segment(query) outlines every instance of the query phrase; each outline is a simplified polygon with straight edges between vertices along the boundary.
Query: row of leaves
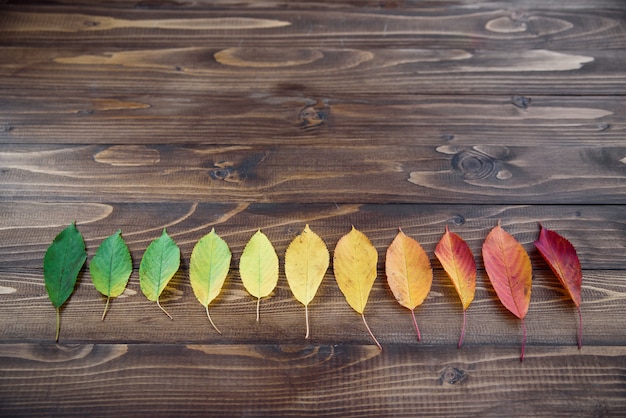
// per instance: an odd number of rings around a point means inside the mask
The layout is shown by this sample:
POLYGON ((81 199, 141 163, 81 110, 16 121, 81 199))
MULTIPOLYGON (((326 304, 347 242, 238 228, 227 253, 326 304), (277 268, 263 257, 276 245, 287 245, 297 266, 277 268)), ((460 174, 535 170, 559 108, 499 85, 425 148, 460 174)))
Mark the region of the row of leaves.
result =
MULTIPOLYGON (((523 331, 521 360, 523 360, 526 335, 524 320, 529 307, 532 279, 532 269, 529 256, 521 244, 498 224, 487 236, 482 247, 482 254, 487 275, 499 299, 506 308, 521 320, 523 331)), ((383 350, 365 320, 364 312, 370 292, 377 275, 378 252, 366 235, 354 227, 337 242, 333 257, 333 271, 338 285, 350 306, 361 315, 366 328, 378 347, 383 350)), ((431 287, 433 274, 429 257, 419 243, 400 230, 386 252, 385 268, 388 284, 399 304, 410 310, 418 339, 422 339, 413 310, 426 299, 431 287)), ((324 241, 307 226, 290 244, 285 253, 284 271, 293 294, 305 307, 306 339, 309 335, 308 306, 313 299, 330 265, 330 254, 324 241)), ((60 308, 72 294, 79 273, 87 258, 83 237, 73 223, 57 235, 45 254, 43 267, 46 290, 56 310, 56 338, 58 342, 60 326, 60 308)), ((215 330, 221 333, 209 315, 209 304, 219 295, 229 271, 232 254, 226 242, 213 229, 196 243, 191 255, 189 273, 192 288, 197 299, 205 307, 208 318, 215 330)), ((101 243, 88 266, 95 288, 107 298, 102 319, 104 320, 111 299, 123 294, 132 272, 132 262, 129 250, 119 230, 101 243)), ((279 273, 279 260, 273 245, 265 234, 258 230, 247 243, 240 258, 239 273, 246 290, 257 299, 256 316, 259 321, 260 299, 269 296, 277 285, 279 273)), ((435 249, 435 254, 455 287, 463 306, 463 326, 458 346, 462 345, 466 324, 466 312, 474 298, 476 283, 476 265, 474 256, 466 242, 447 228, 435 249)), ((569 294, 579 311, 578 347, 582 345, 582 317, 580 312, 582 272, 579 260, 571 243, 557 233, 542 227, 535 245, 569 294)), ((159 297, 180 266, 180 249, 164 229, 161 236, 150 243, 142 258, 139 270, 140 286, 145 296, 171 318, 159 303, 159 297)))

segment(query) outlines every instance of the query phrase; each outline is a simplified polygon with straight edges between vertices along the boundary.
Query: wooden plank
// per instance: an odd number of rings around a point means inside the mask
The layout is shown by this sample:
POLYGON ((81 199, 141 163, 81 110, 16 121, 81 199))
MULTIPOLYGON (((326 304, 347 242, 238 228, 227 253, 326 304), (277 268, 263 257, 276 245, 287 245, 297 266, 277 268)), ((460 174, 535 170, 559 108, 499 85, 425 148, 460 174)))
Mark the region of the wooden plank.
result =
POLYGON ((68 49, 3 47, 0 51, 6 59, 0 68, 0 88, 9 93, 33 91, 39 96, 53 90, 60 95, 69 81, 72 91, 79 85, 83 90, 100 91, 121 95, 150 94, 158 85, 158 91, 169 95, 202 94, 207 96, 232 94, 251 95, 280 92, 286 94, 304 90, 319 96, 338 94, 405 94, 546 95, 626 95, 626 55, 623 49, 588 49, 563 51, 544 49, 511 50, 473 49, 381 48, 345 48, 296 46, 274 49, 250 46, 228 47, 218 45, 191 47, 148 49, 142 44, 143 49, 121 49, 114 47, 90 48, 87 54, 83 48, 68 49))
POLYGON ((22 344, 1 344, 0 349, 0 396, 3 400, 0 411, 4 415, 34 416, 79 415, 120 416, 128 414, 159 416, 219 415, 224 416, 350 416, 366 417, 427 415, 432 416, 476 415, 481 416, 620 416, 626 407, 625 371, 626 349, 622 347, 589 347, 580 352, 573 348, 551 347, 536 347, 522 365, 508 347, 474 347, 461 350, 436 347, 388 346, 382 354, 374 347, 354 345, 91 345, 65 346, 22 344))
MULTIPOLYGON (((123 296, 112 301, 105 320, 101 320, 106 300, 96 291, 86 269, 71 299, 64 306, 61 313, 60 343, 68 344, 102 342, 111 343, 244 343, 301 344, 308 342, 319 344, 374 344, 357 313, 350 308, 338 288, 330 269, 314 301, 309 307, 311 337, 305 341, 305 308, 293 298, 285 279, 282 266, 278 286, 271 296, 262 300, 260 306, 260 321, 256 322, 256 300, 246 292, 240 280, 235 263, 220 297, 210 305, 211 317, 223 334, 218 334, 210 325, 203 306, 197 301, 190 286, 186 269, 180 269, 160 298, 161 305, 174 319, 169 318, 142 294, 136 269, 123 296)), ((386 283, 384 272, 380 269, 364 314, 372 331, 384 347, 390 344, 433 345, 456 347, 463 323, 461 304, 448 278, 440 269, 436 269, 433 286, 426 301, 415 311, 422 336, 421 344, 417 342, 416 334, 409 311, 397 304, 386 283)), ((55 310, 46 295, 41 270, 14 268, 2 270, 0 284, 3 294, 0 316, 7 319, 0 324, 4 342, 55 342, 55 310)), ((622 271, 585 270, 582 294, 583 332, 583 347, 603 345, 626 346, 626 337, 623 332, 626 301, 626 274, 622 271)), ((535 265, 532 295, 529 312, 525 319, 529 346, 540 345, 576 347, 578 316, 573 305, 552 273, 535 265)), ((483 270, 478 274, 476 298, 468 310, 468 324, 463 344, 472 347, 486 347, 504 344, 512 346, 511 354, 519 355, 522 336, 520 321, 502 307, 483 270)))
POLYGON ((626 202, 626 148, 606 146, 536 147, 514 146, 457 146, 442 140, 445 145, 434 147, 417 145, 375 146, 307 146, 287 145, 266 147, 250 146, 170 146, 118 145, 110 146, 28 145, 0 145, 0 201, 49 199, 54 201, 77 200, 88 202, 194 201, 300 203, 327 202, 342 203, 401 203, 556 204, 571 203, 622 204, 626 202))
MULTIPOLYGON (((95 291, 86 268, 74 294, 63 310, 61 340, 67 342, 237 342, 302 343, 304 335, 304 308, 293 299, 285 279, 282 261, 286 246, 308 223, 326 242, 331 252, 340 237, 354 225, 369 236, 379 252, 378 275, 366 312, 370 325, 383 344, 415 343, 415 334, 407 311, 396 303, 385 282, 384 253, 399 228, 420 242, 429 255, 435 271, 435 281, 429 297, 417 313, 425 344, 454 345, 458 338, 462 320, 460 304, 452 286, 432 253, 446 225, 466 239, 475 256, 479 269, 477 297, 469 311, 469 321, 466 343, 470 345, 518 344, 521 338, 520 323, 499 304, 482 268, 480 249, 486 235, 498 221, 526 247, 531 256, 535 276, 530 311, 526 320, 530 344, 573 345, 576 340, 577 316, 572 303, 531 244, 538 237, 538 221, 568 237, 576 247, 584 267, 583 304, 585 345, 624 345, 626 338, 623 332, 626 302, 626 274, 621 267, 624 263, 624 206, 528 206, 372 205, 356 206, 312 205, 122 204, 109 206, 100 204, 0 204, 5 223, 0 230, 0 285, 3 295, 0 317, 20 319, 1 321, 0 330, 4 342, 49 341, 54 337, 54 309, 47 299, 43 283, 41 265, 45 249, 65 224, 75 220, 85 237, 90 259, 104 237, 120 228, 129 244, 135 267, 125 296, 114 301, 105 321, 100 320, 105 300, 95 291), (212 306, 212 316, 224 333, 220 336, 210 327, 203 308, 195 299, 188 280, 189 257, 196 242, 213 227, 227 241, 233 253, 230 275, 222 295, 212 306), (261 301, 261 323, 255 321, 255 300, 246 293, 239 279, 237 267, 244 245, 257 228, 262 228, 274 244, 281 261, 279 285, 272 297, 261 301), (182 249, 182 267, 163 296, 161 303, 175 318, 172 322, 140 292, 137 271, 140 259, 150 241, 158 237, 164 226, 182 249)), ((371 342, 357 314, 350 309, 336 285, 331 268, 315 301, 310 308, 313 342, 331 344, 350 342, 367 344, 371 342)))
POLYGON ((367 234, 382 256, 400 228, 420 242, 431 256, 446 226, 460 234, 468 243, 479 263, 482 243, 489 232, 498 222, 528 249, 533 264, 542 269, 546 268, 532 244, 539 234, 539 223, 567 237, 574 244, 585 270, 621 270, 626 262, 625 245, 626 206, 620 205, 601 206, 597 205, 507 205, 429 204, 411 205, 259 204, 187 203, 101 203, 79 202, 47 203, 32 202, 0 202, 0 267, 7 270, 12 268, 39 269, 46 249, 57 233, 74 220, 85 238, 90 257, 104 238, 120 228, 129 246, 137 268, 146 246, 166 228, 181 248, 184 257, 188 258, 196 242, 213 228, 227 241, 233 253, 235 265, 247 241, 260 228, 267 234, 281 257, 288 245, 303 229, 307 223, 324 239, 331 250, 342 235, 348 232, 352 224, 367 234))
POLYGON ((622 145, 626 127, 626 98, 619 96, 594 96, 566 97, 560 96, 431 96, 427 95, 343 96, 319 96, 305 89, 248 96, 208 96, 202 92, 164 95, 160 93, 121 95, 113 91, 101 92, 97 95, 79 89, 71 92, 68 87, 62 95, 53 97, 36 95, 32 92, 5 93, 0 104, 0 143, 91 144, 134 144, 157 145, 198 143, 228 145, 276 145, 280 144, 351 145, 401 145, 409 143, 438 146, 445 142, 464 145, 524 145, 528 146, 585 145, 622 145))
POLYGON ((546 2, 522 5, 514 2, 504 6, 494 3, 471 7, 452 7, 448 4, 414 2, 400 11, 393 8, 358 6, 336 3, 324 6, 304 3, 293 7, 274 7, 270 4, 247 8, 238 3, 219 7, 206 4, 167 8, 133 7, 132 3, 120 8, 89 5, 63 7, 57 6, 4 5, 0 18, 0 38, 4 45, 32 45, 47 41, 49 36, 54 36, 56 44, 87 45, 91 48, 109 44, 124 48, 137 48, 137 38, 127 35, 129 30, 141 35, 141 45, 151 47, 197 47, 218 42, 226 47, 254 46, 290 47, 296 45, 312 47, 380 47, 389 46, 414 48, 417 44, 439 49, 518 49, 544 48, 547 44, 556 50, 573 49, 599 49, 626 48, 625 32, 621 23, 626 13, 624 3, 616 1, 582 8, 551 8, 546 2))

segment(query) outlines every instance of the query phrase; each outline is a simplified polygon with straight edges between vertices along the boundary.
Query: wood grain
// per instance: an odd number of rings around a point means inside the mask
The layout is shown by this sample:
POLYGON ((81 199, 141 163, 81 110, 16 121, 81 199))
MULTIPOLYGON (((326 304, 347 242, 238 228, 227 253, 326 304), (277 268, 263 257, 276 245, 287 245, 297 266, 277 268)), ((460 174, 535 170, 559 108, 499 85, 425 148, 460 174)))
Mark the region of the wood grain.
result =
POLYGON ((79 199, 96 202, 204 200, 208 197, 224 202, 264 202, 407 203, 577 203, 583 199, 590 204, 626 203, 626 147, 575 147, 467 146, 443 145, 438 147, 410 146, 284 146, 278 147, 160 146, 86 146, 8 145, 0 146, 0 175, 2 200, 79 199))
POLYGON ((462 350, 401 345, 387 346, 381 354, 376 347, 353 345, 110 345, 87 345, 65 346, 22 344, 2 344, 0 348, 0 376, 12 375, 11 381, 0 380, 1 411, 5 415, 41 416, 46 415, 118 415, 130 410, 139 415, 172 416, 218 415, 223 416, 410 416, 423 414, 430 416, 476 415, 485 416, 543 416, 550 415, 603 416, 621 415, 626 405, 626 394, 623 383, 626 350, 622 347, 592 347, 579 352, 575 348, 537 347, 522 365, 509 347, 469 347, 462 350), (62 371, 64 375, 61 382, 55 376, 62 371), (98 396, 84 397, 97 392, 98 396))
POLYGON ((9 416, 513 416, 622 416, 626 407, 626 321, 626 148, 623 140, 626 129, 626 3, 620 0, 438 0, 424 1, 384 0, 257 1, 237 0, 60 0, 32 2, 0 1, 0 363, 0 416, 9 416), (307 223, 324 239, 331 251, 352 225, 367 234, 380 254, 376 280, 365 314, 384 351, 379 351, 339 290, 330 269, 310 307, 311 339, 305 340, 304 308, 292 296, 282 269, 285 248, 307 223), (74 220, 85 238, 90 259, 103 239, 121 227, 135 265, 126 293, 113 301, 105 321, 100 320, 104 304, 84 267, 73 295, 61 310, 61 344, 53 345, 55 317, 43 285, 42 257, 56 234, 74 220), (480 251, 486 235, 498 222, 529 251, 534 272, 525 363, 519 364, 521 324, 502 307, 486 277, 480 251), (416 313, 424 341, 417 343, 410 315, 394 299, 384 279, 384 252, 399 229, 421 242, 434 266, 434 287, 416 313), (234 253, 223 294, 211 305, 211 315, 224 334, 216 334, 188 284, 189 257, 194 244, 214 226, 234 253), (541 223, 571 240, 583 264, 583 349, 576 350, 577 311, 533 245, 541 223), (432 253, 446 226, 467 240, 478 263, 477 295, 469 310, 464 348, 456 349, 463 318, 460 300, 432 253), (245 292, 236 268, 246 241, 260 227, 277 249, 281 264, 278 287, 263 304, 261 322, 256 323, 255 300, 245 292), (144 250, 166 228, 182 249, 182 264, 160 301, 175 318, 170 320, 141 294, 137 270, 144 250))
POLYGON ((365 95, 337 95, 321 96, 303 86, 293 86, 283 91, 269 92, 246 96, 201 94, 171 95, 154 92, 147 94, 132 93, 124 95, 112 90, 98 93, 66 90, 61 97, 51 97, 33 93, 17 92, 4 94, 0 106, 0 144, 111 144, 156 145, 198 143, 220 145, 336 145, 393 145, 414 144, 438 146, 447 143, 464 146, 525 144, 534 146, 587 145, 621 146, 626 128, 626 103, 622 96, 588 96, 572 97, 536 95, 473 96, 391 95, 376 97, 365 95))

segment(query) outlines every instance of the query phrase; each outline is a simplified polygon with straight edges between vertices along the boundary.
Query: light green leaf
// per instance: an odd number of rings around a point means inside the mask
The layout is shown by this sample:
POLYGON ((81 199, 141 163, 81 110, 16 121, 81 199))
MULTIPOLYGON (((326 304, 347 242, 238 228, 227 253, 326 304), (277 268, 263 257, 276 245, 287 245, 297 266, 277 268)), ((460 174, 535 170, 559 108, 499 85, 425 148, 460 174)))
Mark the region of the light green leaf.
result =
POLYGON ((165 311, 159 302, 159 297, 171 279, 178 270, 180 265, 180 250, 176 243, 172 240, 164 229, 162 235, 148 246, 142 258, 139 271, 140 281, 140 286, 145 296, 152 301, 156 301, 158 306, 166 315, 172 319, 171 315, 165 311))
POLYGON ((195 295, 199 302, 205 307, 207 315, 211 324, 218 333, 221 333, 212 320, 209 313, 208 306, 219 294, 222 288, 229 270, 231 258, 232 254, 226 242, 212 229, 210 233, 202 237, 195 246, 190 259, 190 282, 195 295))
POLYGON ((54 240, 45 253, 43 265, 44 279, 46 290, 52 303, 56 310, 56 336, 55 340, 58 341, 60 328, 60 307, 63 305, 73 292, 78 275, 87 258, 84 241, 82 236, 75 226, 74 222, 56 236, 54 240))
POLYGON ((95 288, 107 298, 105 308, 101 319, 104 320, 111 299, 119 296, 124 292, 133 268, 129 250, 124 240, 121 236, 121 230, 118 231, 107 238, 101 243, 89 265, 90 272, 95 288))
POLYGON ((242 254, 239 267, 241 279, 247 291, 253 296, 257 298, 257 322, 259 319, 260 299, 269 295, 273 291, 277 284, 278 279, 279 265, 278 257, 273 246, 267 236, 258 230, 252 237, 247 244, 242 254))

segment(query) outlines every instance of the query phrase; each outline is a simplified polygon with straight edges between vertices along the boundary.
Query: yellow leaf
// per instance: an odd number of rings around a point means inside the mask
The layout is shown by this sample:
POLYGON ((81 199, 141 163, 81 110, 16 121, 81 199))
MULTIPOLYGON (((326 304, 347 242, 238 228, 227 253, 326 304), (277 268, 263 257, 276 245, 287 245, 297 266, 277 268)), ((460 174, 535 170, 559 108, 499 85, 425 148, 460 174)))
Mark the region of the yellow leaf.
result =
POLYGON ((240 275, 245 288, 251 295, 257 298, 257 322, 259 319, 259 315, 260 299, 271 294, 277 284, 278 279, 279 265, 278 257, 273 246, 267 236, 258 230, 251 238, 246 245, 241 256, 239 267, 240 275))
POLYGON ((357 312, 361 314, 363 321, 371 336, 381 350, 382 348, 374 336, 365 320, 364 311, 371 290, 377 275, 377 267, 378 255, 376 249, 365 235, 353 227, 351 232, 343 236, 338 242, 335 249, 333 261, 333 267, 336 280, 349 305, 357 312))
POLYGON ((309 335, 308 305, 314 297, 329 266, 329 253, 325 243, 317 234, 310 230, 307 223, 303 232, 292 241, 285 252, 285 272, 288 283, 296 299, 305 306, 306 330, 306 339, 309 335))
POLYGON ((427 254, 416 240, 399 231, 395 238, 387 250, 386 259, 386 272, 388 284, 399 304, 410 310, 419 341, 421 338, 413 310, 423 302, 428 294, 432 284, 433 274, 429 258, 427 254))

